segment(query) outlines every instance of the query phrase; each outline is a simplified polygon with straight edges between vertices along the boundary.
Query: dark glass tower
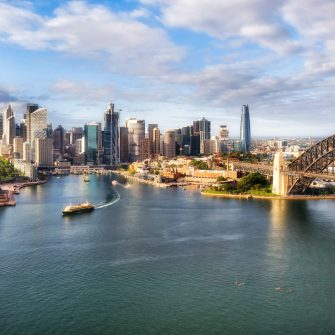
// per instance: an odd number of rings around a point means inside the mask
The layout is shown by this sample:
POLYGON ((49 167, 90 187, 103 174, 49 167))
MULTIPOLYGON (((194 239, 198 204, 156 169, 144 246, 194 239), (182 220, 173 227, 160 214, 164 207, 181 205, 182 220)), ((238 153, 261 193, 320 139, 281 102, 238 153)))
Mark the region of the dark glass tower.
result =
POLYGON ((250 152, 251 146, 251 141, 250 120, 249 109, 248 105, 243 105, 242 108, 241 120, 240 129, 240 151, 243 152, 250 152))
POLYGON ((120 161, 120 156, 119 133, 119 113, 114 111, 114 104, 110 103, 107 110, 105 113, 104 118, 104 163, 107 165, 117 165, 120 161))

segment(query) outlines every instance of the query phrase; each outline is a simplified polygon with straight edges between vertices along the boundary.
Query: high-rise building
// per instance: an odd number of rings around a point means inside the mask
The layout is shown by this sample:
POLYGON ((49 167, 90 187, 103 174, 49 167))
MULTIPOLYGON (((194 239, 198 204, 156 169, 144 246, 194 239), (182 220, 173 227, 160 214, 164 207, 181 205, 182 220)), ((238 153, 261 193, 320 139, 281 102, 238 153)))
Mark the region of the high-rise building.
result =
POLYGON ((139 149, 140 152, 139 161, 143 161, 149 159, 150 159, 150 147, 149 138, 142 138, 140 141, 140 145, 139 149))
POLYGON ((251 146, 251 139, 250 120, 249 109, 248 105, 243 105, 242 108, 241 120, 240 129, 240 151, 243 152, 250 152, 251 146))
POLYGON ((107 165, 117 165, 120 161, 120 154, 119 131, 119 113, 114 111, 114 103, 109 103, 107 110, 104 115, 104 139, 103 143, 104 151, 104 163, 107 165))
POLYGON ((200 141, 204 140, 205 139, 210 139, 211 135, 211 126, 210 128, 211 123, 207 119, 203 117, 202 119, 198 120, 193 122, 193 134, 195 135, 199 134, 200 136, 200 141))
POLYGON ((190 138, 190 155, 193 156, 198 156, 200 153, 200 134, 192 134, 190 138))
POLYGON ((53 143, 54 151, 56 151, 61 155, 63 155, 65 150, 65 130, 60 124, 53 132, 53 143))
POLYGON ((128 132, 128 128, 126 127, 120 127, 120 161, 123 163, 125 163, 129 161, 129 151, 128 132))
POLYGON ((87 164, 96 165, 101 163, 102 144, 101 133, 101 123, 93 122, 85 124, 84 130, 85 136, 85 160, 87 164))
POLYGON ((150 149, 150 153, 151 157, 154 157, 154 136, 153 132, 155 128, 158 128, 158 124, 148 124, 148 134, 150 149))
POLYGON ((10 105, 8 105, 8 107, 4 109, 3 116, 3 134, 2 139, 3 137, 3 144, 8 145, 13 145, 13 140, 16 135, 16 126, 15 121, 14 112, 10 105))
POLYGON ((30 136, 29 136, 31 147, 31 157, 34 162, 35 160, 35 143, 36 139, 40 138, 41 139, 47 138, 47 109, 45 108, 40 108, 29 114, 30 118, 30 125, 28 129, 30 129, 30 136))
POLYGON ((156 127, 156 128, 153 129, 153 157, 156 158, 160 155, 160 129, 156 127))
POLYGON ((30 142, 27 142, 27 141, 23 143, 23 160, 30 163, 31 161, 31 147, 30 142))
POLYGON ((141 139, 145 138, 145 121, 143 120, 138 120, 134 118, 133 118, 126 120, 126 126, 128 129, 129 154, 129 160, 132 162, 139 160, 139 148, 141 139))
POLYGON ((13 141, 13 154, 14 158, 18 159, 22 159, 23 157, 23 138, 21 137, 15 137, 13 141))
POLYGON ((82 138, 83 136, 83 128, 81 127, 74 127, 71 129, 71 133, 70 142, 71 144, 75 145, 77 140, 82 138))
POLYGON ((35 141, 35 162, 37 166, 48 166, 53 165, 53 139, 51 138, 36 138, 35 141))
POLYGON ((175 131, 173 130, 167 130, 165 131, 164 142, 164 156, 166 156, 168 158, 174 158, 176 155, 175 133, 175 131))
POLYGON ((26 139, 23 139, 31 143, 31 114, 37 110, 39 109, 39 108, 38 104, 30 103, 26 105, 28 106, 27 107, 26 114, 24 114, 24 121, 26 129, 26 139))
POLYGON ((228 152, 228 143, 229 131, 227 127, 227 125, 220 125, 220 138, 219 136, 220 144, 220 151, 221 153, 225 153, 228 152))

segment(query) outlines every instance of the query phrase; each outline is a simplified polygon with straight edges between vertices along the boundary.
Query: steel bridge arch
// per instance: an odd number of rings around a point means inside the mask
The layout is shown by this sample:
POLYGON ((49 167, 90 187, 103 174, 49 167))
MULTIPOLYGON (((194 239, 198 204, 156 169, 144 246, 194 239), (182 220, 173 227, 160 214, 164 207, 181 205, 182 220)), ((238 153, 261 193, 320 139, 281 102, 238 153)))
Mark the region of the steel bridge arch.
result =
POLYGON ((332 164, 334 174, 335 150, 335 135, 331 136, 322 140, 311 147, 296 159, 289 164, 287 168, 289 173, 288 178, 288 194, 300 194, 305 192, 315 178, 305 176, 302 174, 307 173, 324 173, 324 170, 328 168, 332 164))

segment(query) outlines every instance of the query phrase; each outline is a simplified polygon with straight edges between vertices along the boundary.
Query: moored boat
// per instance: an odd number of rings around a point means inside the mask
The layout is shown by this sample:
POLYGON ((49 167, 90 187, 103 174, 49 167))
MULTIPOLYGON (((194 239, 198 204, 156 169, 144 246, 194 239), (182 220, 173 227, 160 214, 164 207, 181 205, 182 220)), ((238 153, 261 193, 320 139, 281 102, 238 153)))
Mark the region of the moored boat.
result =
POLYGON ((68 215, 76 214, 93 211, 94 210, 94 206, 90 203, 88 202, 84 202, 86 203, 82 203, 75 205, 69 205, 65 207, 62 211, 63 216, 68 215))
POLYGON ((85 175, 84 178, 84 182, 89 182, 90 180, 88 175, 85 175))

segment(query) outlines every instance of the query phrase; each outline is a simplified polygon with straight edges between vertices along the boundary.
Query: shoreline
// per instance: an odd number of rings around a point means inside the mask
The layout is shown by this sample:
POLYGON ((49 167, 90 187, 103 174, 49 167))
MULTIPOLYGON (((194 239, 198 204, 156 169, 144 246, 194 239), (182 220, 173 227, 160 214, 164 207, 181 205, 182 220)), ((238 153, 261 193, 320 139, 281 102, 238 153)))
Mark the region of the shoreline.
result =
POLYGON ((216 193, 218 194, 213 193, 209 193, 205 191, 201 191, 201 195, 208 197, 214 197, 230 199, 242 199, 249 200, 253 199, 264 200, 335 200, 335 193, 334 195, 312 196, 307 195, 287 196, 265 196, 246 194, 232 194, 216 193))
POLYGON ((35 186, 47 183, 47 180, 40 180, 38 181, 32 182, 10 183, 1 184, 0 187, 1 192, 0 195, 0 207, 12 206, 16 206, 16 201, 14 195, 15 194, 20 194, 20 189, 26 187, 35 186))

